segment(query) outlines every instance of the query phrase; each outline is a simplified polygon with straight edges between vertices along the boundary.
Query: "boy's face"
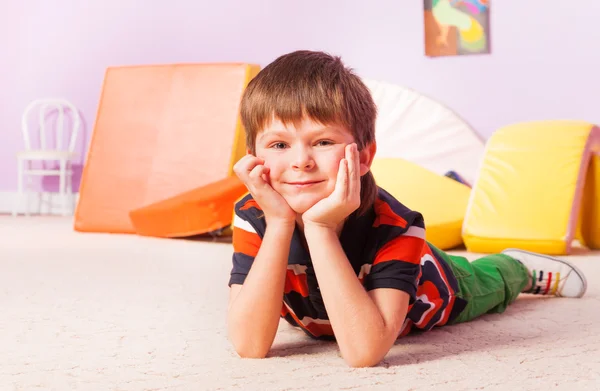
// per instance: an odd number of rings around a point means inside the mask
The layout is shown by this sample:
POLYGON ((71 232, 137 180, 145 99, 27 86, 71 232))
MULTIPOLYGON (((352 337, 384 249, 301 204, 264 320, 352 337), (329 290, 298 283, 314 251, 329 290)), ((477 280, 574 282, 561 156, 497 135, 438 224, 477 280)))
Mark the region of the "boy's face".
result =
MULTIPOLYGON (((256 156, 265 160, 265 166, 269 167, 270 173, 267 179, 276 192, 280 193, 295 212, 301 214, 305 212, 320 200, 329 196, 334 190, 338 173, 340 161, 345 155, 345 146, 355 141, 350 131, 342 127, 331 125, 324 125, 305 118, 297 127, 292 124, 285 126, 279 119, 274 119, 269 126, 264 129, 256 136, 256 156)), ((361 176, 368 172, 368 165, 361 164, 361 176)), ((361 163, 363 163, 364 154, 361 152, 361 163)))

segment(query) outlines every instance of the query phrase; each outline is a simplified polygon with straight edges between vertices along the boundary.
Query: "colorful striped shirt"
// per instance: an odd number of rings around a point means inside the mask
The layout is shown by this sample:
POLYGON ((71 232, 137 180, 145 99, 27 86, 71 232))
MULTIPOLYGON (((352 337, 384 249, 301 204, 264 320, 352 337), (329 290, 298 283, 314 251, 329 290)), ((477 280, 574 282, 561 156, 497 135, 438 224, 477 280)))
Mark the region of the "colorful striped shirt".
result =
MULTIPOLYGON (((377 198, 372 208, 362 216, 350 215, 344 225, 340 235, 340 242, 359 280, 367 291, 380 288, 398 289, 408 293, 410 298, 408 313, 399 336, 407 335, 412 329, 429 330, 435 326, 441 326, 456 318, 467 302, 456 296, 458 284, 449 266, 439 254, 437 249, 425 241, 425 228, 422 215, 407 208, 380 187, 377 198)), ((299 327, 312 337, 328 339, 334 338, 309 252, 304 245, 300 231, 297 226, 292 237, 286 273, 281 314, 290 324, 299 327)), ((236 204, 233 227, 233 264, 228 285, 243 283, 259 250, 266 228, 266 223, 260 207, 249 193, 236 204)))

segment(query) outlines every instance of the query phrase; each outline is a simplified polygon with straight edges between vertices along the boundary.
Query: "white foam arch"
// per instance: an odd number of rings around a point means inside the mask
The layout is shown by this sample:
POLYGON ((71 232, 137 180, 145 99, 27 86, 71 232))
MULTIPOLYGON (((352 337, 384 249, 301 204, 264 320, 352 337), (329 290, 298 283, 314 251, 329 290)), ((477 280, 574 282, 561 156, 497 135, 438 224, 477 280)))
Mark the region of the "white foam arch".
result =
POLYGON ((378 117, 376 125, 377 158, 399 157, 415 163, 441 175, 451 170, 456 171, 470 183, 474 183, 479 166, 484 153, 485 141, 463 120, 451 110, 440 103, 413 90, 399 85, 370 79, 362 79, 369 89, 378 108, 378 117))

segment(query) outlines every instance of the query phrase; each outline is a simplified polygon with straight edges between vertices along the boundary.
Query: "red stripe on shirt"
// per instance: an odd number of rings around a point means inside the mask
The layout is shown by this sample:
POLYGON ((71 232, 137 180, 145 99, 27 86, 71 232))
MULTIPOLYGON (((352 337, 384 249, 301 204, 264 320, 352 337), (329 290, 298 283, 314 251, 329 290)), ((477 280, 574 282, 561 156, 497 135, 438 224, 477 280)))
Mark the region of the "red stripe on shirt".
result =
POLYGON ((385 244, 376 254, 373 266, 379 263, 392 260, 404 261, 413 264, 420 264, 422 254, 425 241, 421 238, 410 236, 401 235, 385 244))
POLYGON ((443 317, 435 324, 441 326, 446 324, 452 311, 453 307, 455 303, 455 292, 449 282, 445 273, 444 269, 434 254, 429 246, 424 246, 424 254, 430 254, 434 261, 439 274, 447 288, 449 295, 449 301, 447 306, 444 311, 443 317))
POLYGON ((316 337, 319 337, 323 335, 331 336, 334 335, 333 330, 330 324, 321 324, 312 322, 308 322, 307 324, 302 323, 300 320, 292 310, 288 309, 284 303, 282 310, 282 316, 289 314, 299 326, 307 331, 316 337))
POLYGON ((394 212, 388 203, 380 199, 376 199, 374 206, 375 210, 376 218, 373 224, 373 227, 377 227, 380 225, 386 225, 397 226, 403 228, 407 228, 407 221, 403 218, 394 212))
POLYGON ((317 337, 319 337, 323 335, 327 335, 329 336, 334 335, 333 330, 330 324, 321 324, 317 323, 309 322, 305 327, 310 333, 317 337))
POLYGON ((428 304, 431 306, 427 313, 427 315, 420 319, 416 326, 421 328, 428 324, 434 316, 438 313, 439 309, 443 304, 443 301, 440 297, 439 291, 434 283, 430 281, 426 281, 418 287, 417 292, 417 297, 426 296, 428 300, 423 300, 424 304, 428 304))
POLYGON ((263 210, 261 208, 256 201, 252 198, 248 200, 240 207, 240 210, 247 210, 253 208, 255 208, 259 210, 263 210))
MULTIPOLYGON (((306 329, 305 325, 303 324, 292 310, 287 307, 285 303, 283 305, 284 309, 285 307, 286 314, 289 314, 294 320, 298 326, 304 329, 306 329)), ((284 311, 282 308, 282 313, 283 315, 284 311)))
POLYGON ((446 324, 447 323, 453 308, 455 302, 456 296, 452 295, 451 295, 449 299, 449 302, 447 306, 444 311, 445 311, 443 316, 437 324, 437 325, 442 326, 446 324))
POLYGON ((239 252, 247 255, 251 257, 256 257, 260 247, 262 241, 259 235, 256 233, 249 232, 242 229, 234 226, 233 229, 233 236, 232 241, 235 252, 239 252))
POLYGON ((300 294, 304 297, 308 297, 308 288, 306 274, 295 274, 293 270, 286 270, 286 274, 284 290, 285 294, 289 294, 292 290, 300 294))
POLYGON ((447 288, 450 295, 453 296, 455 293, 450 284, 445 273, 444 269, 440 263, 437 258, 433 253, 428 245, 424 247, 424 254, 430 254, 436 264, 439 274, 444 282, 447 288))
POLYGON ((285 304, 282 304, 281 315, 281 317, 285 317, 286 315, 290 313, 290 312, 287 308, 285 304))

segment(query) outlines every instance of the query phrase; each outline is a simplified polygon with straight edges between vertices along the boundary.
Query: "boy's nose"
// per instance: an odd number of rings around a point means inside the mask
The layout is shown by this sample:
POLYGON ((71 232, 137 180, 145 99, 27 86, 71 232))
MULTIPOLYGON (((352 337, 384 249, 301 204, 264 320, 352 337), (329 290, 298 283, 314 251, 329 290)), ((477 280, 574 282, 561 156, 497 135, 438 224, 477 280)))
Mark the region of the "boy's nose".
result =
POLYGON ((314 165, 314 161, 313 159, 307 151, 303 150, 299 150, 296 154, 295 158, 293 162, 293 168, 295 169, 299 169, 303 170, 310 169, 315 166, 314 165))

